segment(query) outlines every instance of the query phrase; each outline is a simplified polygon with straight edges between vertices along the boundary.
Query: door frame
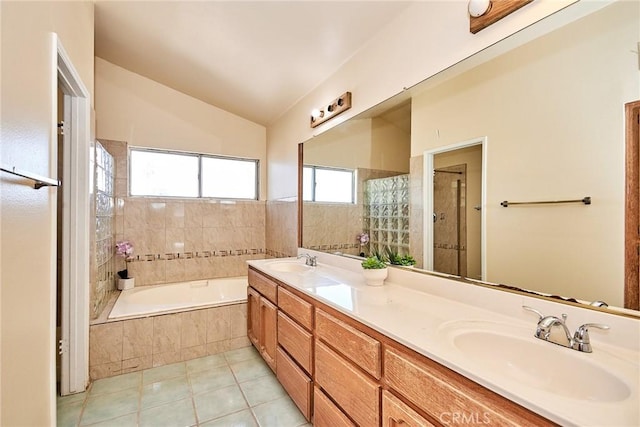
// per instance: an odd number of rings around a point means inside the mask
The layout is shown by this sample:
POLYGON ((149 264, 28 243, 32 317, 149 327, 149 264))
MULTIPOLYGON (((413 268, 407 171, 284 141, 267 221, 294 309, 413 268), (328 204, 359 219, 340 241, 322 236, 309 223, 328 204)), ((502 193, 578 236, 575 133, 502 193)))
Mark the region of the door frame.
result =
POLYGON ((487 246, 486 231, 486 194, 488 137, 484 136, 424 151, 423 162, 424 162, 423 191, 424 211, 423 209, 424 256, 423 265, 424 269, 433 271, 434 259, 434 242, 433 219, 434 204, 433 200, 434 172, 434 161, 435 155, 473 146, 481 145, 482 149, 481 188, 481 204, 480 208, 481 220, 481 280, 485 281, 487 276, 486 253, 487 246))
MULTIPOLYGON (((61 340, 56 345, 56 349, 61 352, 60 381, 60 392, 62 396, 85 391, 89 380, 88 364, 89 350, 89 281, 90 185, 89 156, 91 140, 91 116, 90 95, 56 33, 52 33, 52 72, 53 110, 52 130, 54 145, 50 150, 57 153, 57 90, 59 85, 64 95, 64 151, 62 184, 65 192, 65 202, 63 206, 63 227, 61 340)), ((52 168, 57 168, 57 155, 52 157, 52 168)), ((53 327, 55 328, 55 309, 53 327)), ((55 224, 55 211, 53 216, 55 224)))
POLYGON ((624 307, 628 309, 640 310, 640 190, 640 101, 636 101, 625 104, 625 145, 626 149, 625 168, 625 272, 624 295, 624 307))

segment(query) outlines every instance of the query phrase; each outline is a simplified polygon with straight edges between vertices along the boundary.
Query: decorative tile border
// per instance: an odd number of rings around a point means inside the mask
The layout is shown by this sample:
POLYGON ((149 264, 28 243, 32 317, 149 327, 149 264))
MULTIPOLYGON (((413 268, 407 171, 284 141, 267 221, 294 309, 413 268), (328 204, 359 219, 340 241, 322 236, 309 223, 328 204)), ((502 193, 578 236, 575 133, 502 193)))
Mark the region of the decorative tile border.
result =
POLYGON ((126 261, 130 263, 150 261, 172 260, 181 259, 206 258, 215 257, 223 257, 236 256, 249 255, 268 254, 268 251, 262 248, 253 248, 249 249, 219 250, 177 253, 153 254, 138 255, 126 261))

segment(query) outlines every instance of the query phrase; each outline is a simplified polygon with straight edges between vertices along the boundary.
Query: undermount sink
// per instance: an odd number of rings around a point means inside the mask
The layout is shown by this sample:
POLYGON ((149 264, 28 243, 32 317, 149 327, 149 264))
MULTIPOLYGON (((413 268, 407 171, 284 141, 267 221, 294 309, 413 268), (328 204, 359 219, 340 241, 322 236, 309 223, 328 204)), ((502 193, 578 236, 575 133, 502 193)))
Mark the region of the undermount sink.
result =
POLYGON ((579 400, 605 402, 622 401, 630 396, 631 391, 625 382, 613 373, 589 360, 593 356, 533 338, 533 330, 529 333, 523 328, 495 322, 480 322, 462 321, 445 324, 440 330, 449 344, 475 364, 493 376, 497 375, 525 386, 557 395, 579 400))
POLYGON ((292 260, 290 261, 280 261, 269 263, 267 267, 274 271, 281 272, 298 273, 302 273, 310 271, 314 268, 307 265, 300 261, 292 260))

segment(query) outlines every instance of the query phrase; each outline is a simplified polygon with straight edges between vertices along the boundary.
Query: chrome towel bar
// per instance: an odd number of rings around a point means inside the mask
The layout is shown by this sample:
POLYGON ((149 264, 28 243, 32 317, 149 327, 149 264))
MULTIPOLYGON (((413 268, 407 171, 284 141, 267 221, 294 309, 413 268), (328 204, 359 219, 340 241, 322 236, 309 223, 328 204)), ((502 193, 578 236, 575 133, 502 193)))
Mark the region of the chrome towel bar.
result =
POLYGON ((25 178, 34 181, 33 189, 38 189, 47 186, 53 186, 57 187, 61 185, 61 182, 58 180, 45 177, 36 174, 25 172, 19 170, 14 167, 12 168, 0 167, 0 171, 5 172, 25 178))
POLYGON ((503 207, 507 207, 511 205, 528 205, 547 204, 551 204, 574 203, 582 203, 586 205, 591 205, 591 198, 592 197, 588 196, 581 199, 571 200, 544 201, 520 202, 514 202, 504 201, 499 204, 503 207))

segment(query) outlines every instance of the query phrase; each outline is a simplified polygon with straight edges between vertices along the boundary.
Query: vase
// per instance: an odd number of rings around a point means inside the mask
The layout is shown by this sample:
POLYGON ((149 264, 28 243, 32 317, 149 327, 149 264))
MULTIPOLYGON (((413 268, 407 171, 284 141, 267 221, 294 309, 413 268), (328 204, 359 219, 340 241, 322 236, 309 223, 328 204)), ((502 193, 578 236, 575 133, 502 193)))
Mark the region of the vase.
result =
POLYGON ((117 286, 119 290, 125 290, 134 288, 135 282, 134 284, 135 280, 134 278, 129 278, 125 279, 118 279, 118 284, 117 286))
POLYGON ((381 269, 363 269, 363 274, 367 285, 372 286, 382 286, 388 274, 388 268, 381 269))

